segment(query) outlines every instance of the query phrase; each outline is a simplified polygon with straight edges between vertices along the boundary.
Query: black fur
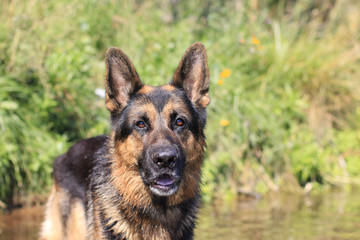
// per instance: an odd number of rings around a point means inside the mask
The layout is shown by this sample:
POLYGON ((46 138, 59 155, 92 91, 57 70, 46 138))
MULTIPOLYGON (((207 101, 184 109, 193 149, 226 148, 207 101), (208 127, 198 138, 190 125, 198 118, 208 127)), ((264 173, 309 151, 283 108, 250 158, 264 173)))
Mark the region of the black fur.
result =
POLYGON ((62 188, 67 189, 72 196, 79 198, 85 201, 86 193, 86 188, 89 172, 93 165, 95 158, 95 154, 98 150, 102 148, 106 142, 107 136, 102 135, 95 137, 80 141, 72 146, 68 151, 68 152, 60 156, 55 160, 54 165, 53 178, 62 188))

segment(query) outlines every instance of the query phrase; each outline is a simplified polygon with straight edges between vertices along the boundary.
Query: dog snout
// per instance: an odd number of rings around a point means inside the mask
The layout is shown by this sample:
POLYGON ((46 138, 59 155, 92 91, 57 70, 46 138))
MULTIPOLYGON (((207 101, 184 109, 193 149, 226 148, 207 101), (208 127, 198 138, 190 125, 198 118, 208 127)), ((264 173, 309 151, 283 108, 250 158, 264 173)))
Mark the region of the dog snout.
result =
POLYGON ((158 147, 153 150, 152 159, 153 163, 159 167, 161 168, 172 167, 173 167, 178 159, 178 155, 177 150, 173 147, 169 146, 165 146, 167 147, 158 147))

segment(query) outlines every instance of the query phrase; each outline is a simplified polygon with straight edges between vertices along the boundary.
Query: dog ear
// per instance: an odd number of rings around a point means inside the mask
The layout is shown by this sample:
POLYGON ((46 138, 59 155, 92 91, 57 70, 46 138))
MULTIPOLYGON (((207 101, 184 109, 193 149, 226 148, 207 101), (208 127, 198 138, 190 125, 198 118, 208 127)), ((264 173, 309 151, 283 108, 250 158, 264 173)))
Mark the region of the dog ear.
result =
POLYGON ((128 57, 118 48, 112 47, 107 50, 105 57, 106 66, 105 87, 105 91, 106 95, 105 98, 106 108, 112 113, 121 111, 127 103, 131 95, 140 89, 143 85, 137 73, 135 68, 128 57))
POLYGON ((189 99, 192 101, 197 108, 204 108, 210 103, 209 90, 209 73, 207 61, 207 56, 205 47, 200 43, 194 43, 185 53, 173 77, 171 84, 176 87, 185 90, 189 99))

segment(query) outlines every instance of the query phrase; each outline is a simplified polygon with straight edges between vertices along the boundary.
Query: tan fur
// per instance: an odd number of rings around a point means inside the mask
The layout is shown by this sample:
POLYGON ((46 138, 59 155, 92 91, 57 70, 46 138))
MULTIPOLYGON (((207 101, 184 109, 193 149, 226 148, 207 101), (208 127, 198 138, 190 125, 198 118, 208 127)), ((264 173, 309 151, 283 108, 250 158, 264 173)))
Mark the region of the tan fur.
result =
POLYGON ((78 199, 71 199, 69 193, 64 189, 54 184, 52 190, 52 191, 46 206, 45 217, 40 235, 40 240, 69 240, 73 239, 80 240, 86 240, 86 226, 85 211, 83 203, 78 199), (69 209, 69 214, 67 222, 67 228, 65 229, 63 228, 62 217, 62 208, 66 207, 70 208, 69 209), (67 203, 70 203, 70 206, 63 206, 67 203))
POLYGON ((139 91, 139 93, 146 94, 147 94, 154 90, 155 88, 155 87, 147 85, 144 85, 139 91))
POLYGON ((87 235, 85 214, 84 207, 84 206, 81 200, 77 199, 75 199, 71 205, 71 212, 68 220, 67 229, 67 239, 85 240, 87 235))
POLYGON ((187 110, 187 109, 183 107, 184 104, 182 100, 180 99, 170 99, 168 103, 164 106, 164 108, 162 112, 163 117, 168 121, 170 118, 170 114, 175 110, 187 116, 191 115, 190 114, 187 110))
POLYGON ((40 240, 59 240, 63 239, 63 229, 61 221, 61 215, 59 207, 59 203, 61 199, 61 192, 63 191, 57 191, 56 187, 57 186, 53 185, 50 197, 49 198, 46 207, 45 216, 45 220, 43 223, 40 235, 40 240))
MULTIPOLYGON (((155 121, 155 120, 157 113, 155 108, 153 104, 151 103, 146 103, 148 104, 143 104, 135 108, 131 109, 129 116, 130 121, 134 121, 138 120, 139 115, 146 113, 147 116, 151 122, 155 121)), ((127 156, 123 156, 124 159, 127 159, 127 156)), ((126 150, 125 153, 126 155, 126 150)))
POLYGON ((115 101, 111 101, 111 100, 107 94, 105 97, 105 105, 108 110, 108 111, 113 112, 118 108, 118 107, 115 101))
POLYGON ((169 197, 169 205, 172 206, 176 205, 185 200, 189 199, 194 198, 198 190, 201 177, 201 168, 203 161, 203 153, 201 144, 195 141, 193 136, 190 136, 188 141, 186 143, 187 146, 185 147, 187 154, 188 158, 185 166, 183 179, 178 191, 177 194, 173 195, 169 197), (192 153, 194 155, 188 155, 192 153))
MULTIPOLYGON (((89 229, 89 236, 91 240, 106 240, 105 236, 102 235, 100 220, 100 218, 98 212, 98 206, 96 205, 94 205, 94 208, 92 213, 91 214, 94 219, 92 219, 93 221, 92 228, 89 229)), ((95 203, 97 200, 98 199, 94 199, 95 203)))
POLYGON ((176 89, 174 86, 170 85, 163 85, 165 86, 161 86, 161 88, 170 92, 176 89))

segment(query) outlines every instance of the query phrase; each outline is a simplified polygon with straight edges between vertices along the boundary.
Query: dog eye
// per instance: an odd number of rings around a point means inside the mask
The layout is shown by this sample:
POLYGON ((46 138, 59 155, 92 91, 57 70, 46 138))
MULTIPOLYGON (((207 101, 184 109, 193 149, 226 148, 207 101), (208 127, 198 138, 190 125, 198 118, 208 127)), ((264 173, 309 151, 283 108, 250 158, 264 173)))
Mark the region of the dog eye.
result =
POLYGON ((144 128, 145 126, 145 125, 144 121, 138 121, 136 124, 136 126, 140 128, 144 128))
POLYGON ((185 125, 185 123, 183 119, 179 118, 177 119, 176 119, 175 123, 177 124, 175 125, 181 127, 185 125))

